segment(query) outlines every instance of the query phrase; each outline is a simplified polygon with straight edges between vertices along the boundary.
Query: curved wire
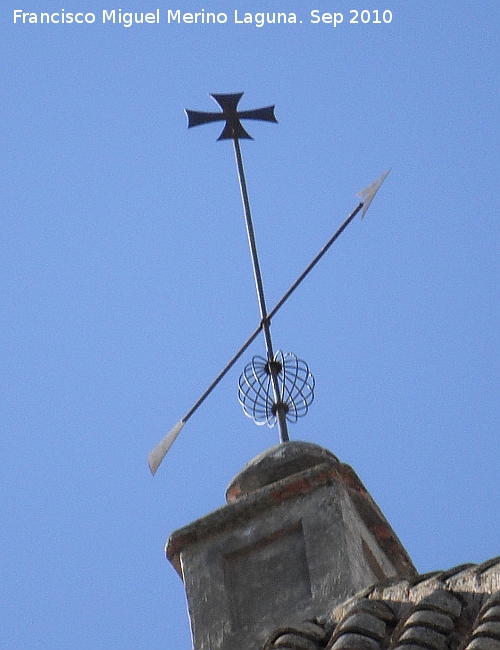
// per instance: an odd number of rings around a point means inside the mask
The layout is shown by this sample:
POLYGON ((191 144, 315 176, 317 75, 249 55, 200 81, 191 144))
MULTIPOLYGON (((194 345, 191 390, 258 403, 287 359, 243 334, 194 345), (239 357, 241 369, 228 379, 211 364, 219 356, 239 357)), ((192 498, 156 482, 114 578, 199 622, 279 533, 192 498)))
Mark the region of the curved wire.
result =
MULTIPOLYGON (((267 424, 271 429, 276 423, 276 404, 274 396, 272 380, 268 360, 260 356, 254 356, 251 361, 245 368, 238 381, 238 399, 246 415, 259 425, 267 424)), ((275 353, 273 360, 279 368, 277 375, 279 390, 278 401, 286 405, 286 419, 293 424, 300 417, 306 415, 314 398, 315 381, 306 363, 291 353, 284 353, 279 350, 275 353)))

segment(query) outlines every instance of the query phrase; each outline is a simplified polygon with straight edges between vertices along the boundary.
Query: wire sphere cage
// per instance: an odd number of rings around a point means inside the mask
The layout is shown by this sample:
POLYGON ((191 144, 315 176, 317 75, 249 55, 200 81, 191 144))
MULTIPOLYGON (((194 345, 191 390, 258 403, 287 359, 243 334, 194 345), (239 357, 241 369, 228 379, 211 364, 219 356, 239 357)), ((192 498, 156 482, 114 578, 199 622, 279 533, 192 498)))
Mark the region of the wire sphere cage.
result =
POLYGON ((271 429, 277 423, 277 405, 282 404, 285 408, 287 422, 294 423, 301 417, 306 415, 314 398, 315 379, 310 372, 307 364, 292 353, 284 353, 278 349, 272 361, 260 356, 254 356, 241 375, 238 384, 238 398, 245 414, 249 417, 258 425, 267 424, 271 429), (279 391, 276 400, 274 394, 272 374, 276 375, 279 391))

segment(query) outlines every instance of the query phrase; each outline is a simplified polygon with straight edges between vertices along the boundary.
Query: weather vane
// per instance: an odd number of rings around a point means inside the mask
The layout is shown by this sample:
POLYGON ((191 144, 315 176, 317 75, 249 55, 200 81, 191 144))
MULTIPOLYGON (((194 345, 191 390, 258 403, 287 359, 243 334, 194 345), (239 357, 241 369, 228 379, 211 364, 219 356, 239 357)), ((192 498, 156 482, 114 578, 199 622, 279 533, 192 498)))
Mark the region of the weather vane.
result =
POLYGON ((239 139, 252 139, 243 126, 240 120, 249 119, 277 123, 273 106, 238 112, 238 105, 243 93, 231 94, 212 94, 213 99, 222 107, 222 112, 203 112, 187 110, 188 128, 223 120, 225 124, 218 140, 233 140, 236 162, 261 318, 257 328, 189 411, 168 433, 165 437, 149 454, 149 466, 153 475, 184 425, 255 339, 262 330, 266 347, 266 357, 254 356, 241 375, 238 384, 238 398, 245 413, 258 424, 266 424, 271 427, 278 423, 280 442, 289 441, 287 421, 294 422, 307 413, 314 396, 314 379, 306 363, 291 353, 274 352, 270 327, 271 319, 358 213, 363 217, 380 186, 390 170, 386 171, 380 178, 359 193, 360 202, 317 255, 270 312, 267 311, 244 170, 239 139))

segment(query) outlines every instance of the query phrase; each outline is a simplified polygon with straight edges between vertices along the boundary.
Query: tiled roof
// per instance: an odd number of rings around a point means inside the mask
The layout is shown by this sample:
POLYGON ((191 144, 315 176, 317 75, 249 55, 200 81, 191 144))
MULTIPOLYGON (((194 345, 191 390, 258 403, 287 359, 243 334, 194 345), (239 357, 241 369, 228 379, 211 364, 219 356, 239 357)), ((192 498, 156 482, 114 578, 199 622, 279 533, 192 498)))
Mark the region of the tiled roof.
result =
POLYGON ((262 650, 500 650, 500 556, 480 565, 461 565, 450 570, 421 575, 411 580, 388 580, 377 583, 337 607, 327 621, 306 621, 299 627, 278 629, 268 639, 262 650))

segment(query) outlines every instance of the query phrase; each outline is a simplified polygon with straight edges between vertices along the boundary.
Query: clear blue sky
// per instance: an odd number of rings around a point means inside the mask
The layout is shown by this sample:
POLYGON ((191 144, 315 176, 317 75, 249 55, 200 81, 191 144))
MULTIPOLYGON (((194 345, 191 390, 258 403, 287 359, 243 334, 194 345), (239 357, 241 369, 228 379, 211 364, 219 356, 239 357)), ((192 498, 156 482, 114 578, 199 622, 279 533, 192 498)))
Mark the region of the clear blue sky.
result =
POLYGON ((102 10, 120 9, 99 0, 5 2, 0 9, 1 138, 0 247, 1 284, 0 591, 0 648, 9 650, 190 649, 190 634, 182 583, 163 555, 169 533, 223 504, 226 484, 254 456, 277 442, 277 431, 253 425, 236 400, 237 379, 245 364, 265 347, 260 337, 185 427, 154 479, 147 468, 147 453, 186 411, 255 327, 259 319, 231 142, 216 142, 220 124, 187 130, 183 109, 217 110, 208 93, 243 92, 242 110, 275 103, 279 125, 247 123, 255 140, 242 145, 268 304, 274 304, 357 203, 355 194, 391 166, 392 170, 363 221, 356 219, 273 322, 274 345, 307 360, 317 381, 316 398, 308 416, 290 429, 291 437, 324 445, 355 468, 422 572, 500 555, 499 256, 499 10, 495 3, 391 0, 385 4, 270 2, 153 3, 137 0, 121 7, 123 12, 161 12, 160 24, 102 24, 102 10), (14 24, 13 11, 62 13, 60 9, 96 15, 94 24, 14 24), (234 12, 293 11, 303 23, 258 26, 234 23, 234 12), (167 9, 227 13, 226 25, 167 24, 167 9), (391 10, 391 23, 349 24, 352 9, 391 10), (309 22, 313 10, 344 13, 342 25, 309 22))

